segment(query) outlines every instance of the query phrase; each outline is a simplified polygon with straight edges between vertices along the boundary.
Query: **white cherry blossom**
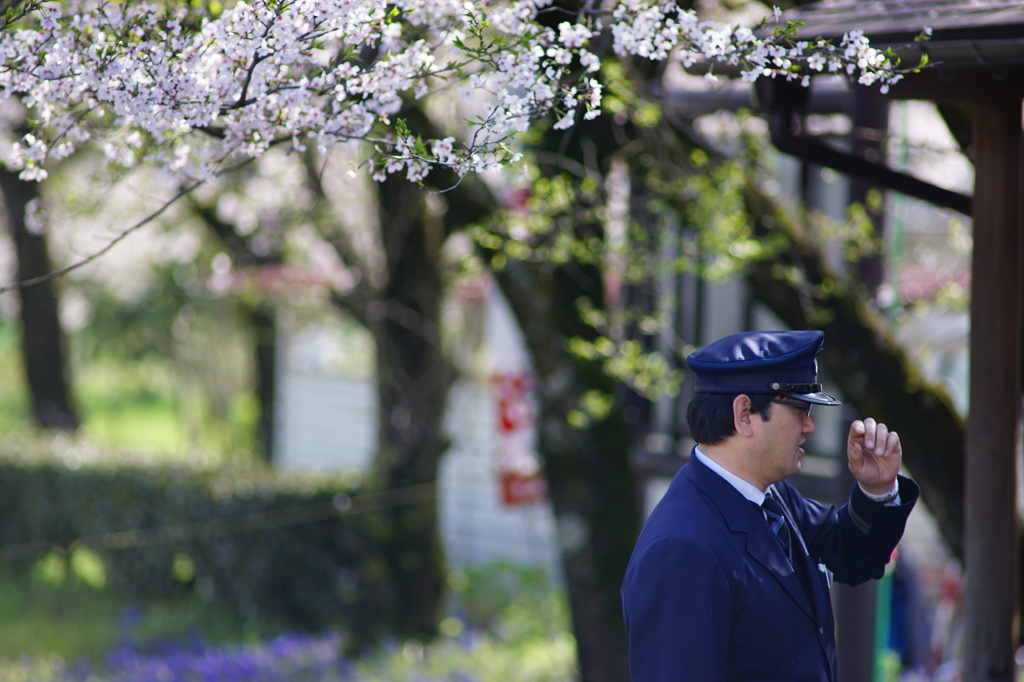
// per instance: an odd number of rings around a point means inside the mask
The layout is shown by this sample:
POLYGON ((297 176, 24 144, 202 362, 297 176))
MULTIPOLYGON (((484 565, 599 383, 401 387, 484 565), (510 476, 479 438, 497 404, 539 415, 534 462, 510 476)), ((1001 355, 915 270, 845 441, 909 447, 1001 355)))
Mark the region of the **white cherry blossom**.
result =
POLYGON ((779 12, 755 29, 708 22, 668 1, 622 0, 609 15, 585 10, 549 28, 543 22, 550 0, 395 0, 389 4, 368 0, 245 0, 215 16, 117 0, 65 0, 59 3, 32 2, 0 24, 0 96, 20 99, 32 114, 33 130, 13 147, 10 163, 27 179, 45 179, 47 166, 93 140, 119 167, 154 162, 202 180, 225 166, 283 144, 303 152, 311 143, 323 153, 338 145, 362 148, 370 174, 378 180, 403 171, 410 181, 421 182, 434 166, 446 166, 461 175, 519 161, 509 144, 538 121, 552 114, 556 130, 601 115, 601 56, 590 49, 596 35, 608 34, 615 55, 660 60, 721 62, 739 67, 745 81, 769 76, 807 81, 807 71, 845 72, 859 83, 887 88, 902 76, 886 55, 871 47, 861 31, 850 31, 838 45, 796 40, 793 29, 773 26, 779 12), (399 118, 409 101, 456 95, 460 90, 469 96, 459 105, 469 112, 462 138, 422 139, 399 118))

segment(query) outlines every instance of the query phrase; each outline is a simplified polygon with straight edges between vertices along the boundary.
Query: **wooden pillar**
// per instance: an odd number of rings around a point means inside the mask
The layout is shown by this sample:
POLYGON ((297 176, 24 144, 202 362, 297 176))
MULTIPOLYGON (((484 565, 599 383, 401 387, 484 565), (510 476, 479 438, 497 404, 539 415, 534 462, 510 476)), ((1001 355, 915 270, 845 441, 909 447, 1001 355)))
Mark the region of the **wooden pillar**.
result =
POLYGON ((973 239, 970 353, 970 409, 967 432, 965 505, 966 617, 963 679, 973 682, 1013 682, 1017 618, 1018 523, 1016 509, 1016 467, 1021 411, 1020 347, 1021 339, 1021 131, 1022 111, 1020 101, 976 102, 973 125, 976 179, 973 206, 973 239))

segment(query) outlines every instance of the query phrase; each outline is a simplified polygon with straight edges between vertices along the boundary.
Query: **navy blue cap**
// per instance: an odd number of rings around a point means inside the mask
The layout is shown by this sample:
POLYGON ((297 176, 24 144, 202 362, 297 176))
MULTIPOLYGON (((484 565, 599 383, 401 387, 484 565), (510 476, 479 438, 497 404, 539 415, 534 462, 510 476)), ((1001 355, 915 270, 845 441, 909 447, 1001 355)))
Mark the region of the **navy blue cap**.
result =
POLYGON ((821 391, 821 386, 817 381, 817 357, 824 343, 824 333, 820 331, 773 331, 769 332, 744 332, 730 335, 709 344, 691 354, 686 361, 695 376, 695 390, 699 393, 768 393, 785 395, 803 401, 824 405, 841 405, 839 400, 821 391))

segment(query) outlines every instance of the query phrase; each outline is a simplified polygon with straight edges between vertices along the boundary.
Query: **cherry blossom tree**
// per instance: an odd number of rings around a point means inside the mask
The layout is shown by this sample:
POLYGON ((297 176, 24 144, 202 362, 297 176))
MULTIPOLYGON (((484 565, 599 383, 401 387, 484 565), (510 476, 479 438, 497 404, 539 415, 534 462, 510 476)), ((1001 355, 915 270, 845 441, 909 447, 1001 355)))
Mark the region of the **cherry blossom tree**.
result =
POLYGON ((811 70, 841 73, 884 89, 901 78, 896 59, 871 47, 860 31, 849 32, 839 44, 795 40, 795 27, 766 20, 753 29, 707 22, 672 2, 623 1, 608 10, 593 2, 558 22, 539 19, 554 10, 550 0, 400 0, 391 4, 362 0, 258 0, 215 12, 178 4, 162 7, 148 3, 78 0, 55 3, 32 0, 12 6, 0 27, 0 85, 6 98, 20 98, 32 113, 34 129, 14 147, 12 162, 25 179, 45 179, 48 167, 90 141, 101 144, 110 162, 124 167, 150 161, 198 180, 210 179, 241 159, 259 156, 273 145, 286 143, 299 152, 313 144, 323 152, 338 145, 362 149, 362 162, 378 180, 400 171, 417 183, 435 166, 451 167, 459 176, 520 160, 514 143, 537 120, 553 113, 557 130, 600 115, 602 92, 599 70, 605 44, 618 56, 728 64, 750 81, 764 76, 803 80, 811 70), (442 137, 425 137, 398 117, 404 100, 457 102, 465 113, 463 131, 442 137))

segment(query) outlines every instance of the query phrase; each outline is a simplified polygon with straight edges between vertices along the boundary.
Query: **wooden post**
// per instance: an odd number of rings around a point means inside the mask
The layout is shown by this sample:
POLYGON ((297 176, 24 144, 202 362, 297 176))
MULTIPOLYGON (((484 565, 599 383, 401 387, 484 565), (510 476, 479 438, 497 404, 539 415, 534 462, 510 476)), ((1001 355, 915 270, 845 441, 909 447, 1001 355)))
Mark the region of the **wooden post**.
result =
POLYGON ((1020 353, 1021 331, 1021 130, 1022 114, 1021 101, 977 102, 974 109, 973 134, 976 176, 973 206, 974 231, 972 268, 970 356, 970 413, 968 418, 965 487, 966 622, 963 679, 973 682, 1013 682, 1017 616, 1017 570, 1018 526, 1016 508, 1016 467, 1021 411, 1020 353))

